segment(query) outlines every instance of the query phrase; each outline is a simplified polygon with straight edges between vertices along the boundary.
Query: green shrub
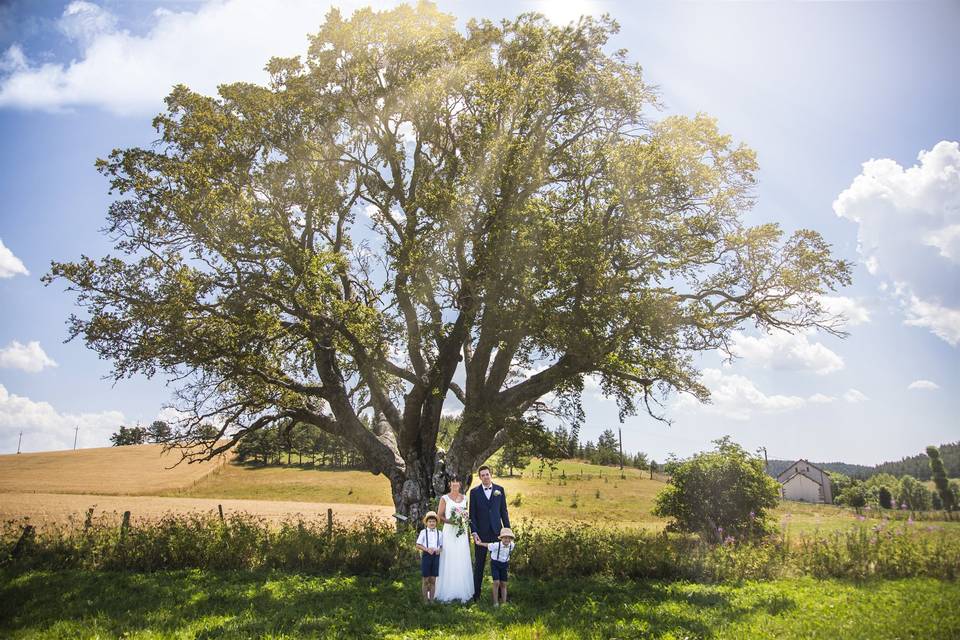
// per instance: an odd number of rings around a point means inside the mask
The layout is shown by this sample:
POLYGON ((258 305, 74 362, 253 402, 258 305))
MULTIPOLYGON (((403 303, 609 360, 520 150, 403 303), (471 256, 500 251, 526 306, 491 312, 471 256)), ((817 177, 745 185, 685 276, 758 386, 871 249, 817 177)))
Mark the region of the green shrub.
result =
POLYGON ((699 534, 705 542, 722 542, 731 535, 736 539, 760 537, 770 532, 770 525, 767 521, 766 512, 778 504, 779 484, 765 473, 763 460, 748 453, 727 438, 715 441, 716 447, 713 451, 698 453, 688 460, 675 464, 669 484, 657 495, 653 513, 658 516, 671 518, 669 530, 699 534))

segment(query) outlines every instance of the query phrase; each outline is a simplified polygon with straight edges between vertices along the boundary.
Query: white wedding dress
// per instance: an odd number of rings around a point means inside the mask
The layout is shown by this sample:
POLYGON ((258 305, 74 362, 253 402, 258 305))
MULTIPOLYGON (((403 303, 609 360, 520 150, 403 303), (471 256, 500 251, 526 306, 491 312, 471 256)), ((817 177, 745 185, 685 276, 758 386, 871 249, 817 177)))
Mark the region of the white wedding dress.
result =
MULTIPOLYGON (((470 549, 471 534, 468 521, 464 534, 457 536, 457 526, 445 522, 443 526, 443 545, 439 562, 439 575, 437 581, 435 598, 439 601, 469 601, 473 596, 474 589, 473 570, 470 549)), ((444 518, 450 520, 455 506, 466 507, 467 499, 465 494, 458 503, 454 503, 449 494, 445 496, 445 509, 444 518)))

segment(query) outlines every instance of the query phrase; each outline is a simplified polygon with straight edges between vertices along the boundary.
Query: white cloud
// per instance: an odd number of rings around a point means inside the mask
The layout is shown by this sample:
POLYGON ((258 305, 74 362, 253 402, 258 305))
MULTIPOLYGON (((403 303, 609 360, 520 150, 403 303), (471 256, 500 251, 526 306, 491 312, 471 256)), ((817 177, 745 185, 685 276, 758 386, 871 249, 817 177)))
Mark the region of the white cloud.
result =
POLYGON ((811 404, 828 404, 836 401, 835 397, 826 395, 821 393, 817 393, 809 397, 808 400, 811 404))
MULTIPOLYGON (((302 55, 308 46, 307 34, 316 32, 330 7, 329 1, 293 0, 276 3, 257 0, 228 0, 206 3, 186 11, 155 10, 149 30, 137 35, 119 27, 114 16, 98 5, 88 2, 74 2, 67 6, 58 24, 62 32, 81 47, 81 56, 68 62, 31 63, 16 45, 3 56, 8 75, 0 80, 0 106, 59 111, 80 106, 94 106, 120 115, 150 115, 163 109, 162 100, 174 84, 182 83, 205 94, 214 94, 218 84, 237 81, 266 82, 264 66, 271 57, 302 55)), ((363 2, 349 0, 336 3, 347 17, 363 2)))
POLYGON ((84 43, 92 42, 97 36, 114 31, 116 26, 116 17, 96 4, 80 0, 76 0, 66 7, 58 23, 60 29, 69 39, 84 43))
POLYGON ((737 420, 749 420, 754 413, 778 413, 798 409, 806 403, 805 399, 797 396, 777 395, 768 395, 759 390, 752 381, 742 375, 728 374, 719 369, 707 368, 702 371, 702 383, 711 391, 711 403, 704 405, 688 395, 681 395, 676 406, 681 410, 699 410, 737 420))
POLYGON ((27 60, 25 54, 19 45, 13 44, 5 51, 2 58, 0 58, 0 72, 12 72, 24 70, 28 68, 27 60))
POLYGON ((600 3, 589 0, 537 0, 534 4, 533 10, 543 14, 554 24, 564 26, 572 22, 576 22, 582 15, 589 15, 598 16, 604 13, 604 9, 600 3))
POLYGON ((960 309, 947 308, 936 301, 922 300, 915 295, 911 294, 908 301, 904 301, 906 313, 905 325, 925 327, 937 336, 952 346, 957 346, 960 341, 960 309))
POLYGON ((782 331, 774 331, 757 337, 752 337, 740 332, 734 333, 731 350, 736 357, 743 358, 747 363, 770 369, 809 371, 824 375, 843 369, 845 364, 841 357, 821 343, 810 341, 807 333, 798 333, 792 334, 782 331))
POLYGON ((11 250, 6 247, 0 238, 0 278, 8 278, 17 275, 30 275, 22 261, 13 254, 11 250))
POLYGON ((833 203, 835 214, 858 224, 858 251, 870 274, 895 282, 893 293, 905 307, 907 325, 924 327, 953 346, 960 344, 960 292, 955 285, 960 277, 960 142, 940 141, 931 150, 918 153, 918 164, 905 169, 892 159, 875 159, 864 163, 861 172, 833 203))
POLYGON ((937 390, 941 387, 936 383, 932 381, 924 379, 920 379, 914 381, 907 386, 908 390, 937 390))
POLYGON ((0 350, 0 368, 14 368, 32 373, 41 372, 44 368, 59 366, 43 350, 38 341, 31 341, 25 345, 15 340, 0 350))
POLYGON ((869 399, 865 394, 854 388, 850 389, 844 393, 843 398, 846 402, 854 404, 863 402, 869 399))
POLYGON ((16 450, 19 433, 23 432, 23 451, 59 450, 73 448, 75 427, 79 427, 79 446, 105 446, 109 444, 109 435, 125 422, 123 414, 118 411, 106 411, 97 413, 68 414, 59 412, 48 402, 37 402, 25 397, 12 394, 0 383, 0 450, 12 452, 16 450))
POLYGON ((856 326, 870 322, 870 312, 862 303, 852 298, 843 296, 822 296, 820 299, 821 304, 829 314, 842 317, 846 326, 856 326))

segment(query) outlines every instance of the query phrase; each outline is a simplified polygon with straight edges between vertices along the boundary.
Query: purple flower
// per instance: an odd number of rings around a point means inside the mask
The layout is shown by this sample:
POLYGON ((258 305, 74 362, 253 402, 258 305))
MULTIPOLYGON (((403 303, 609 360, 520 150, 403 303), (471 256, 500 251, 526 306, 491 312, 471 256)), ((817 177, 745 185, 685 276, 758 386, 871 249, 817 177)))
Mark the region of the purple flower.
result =
POLYGON ((750 510, 749 517, 751 520, 755 519, 755 512, 750 510))
POLYGON ((902 503, 900 506, 900 507, 902 510, 906 510, 908 507, 909 506, 905 503, 902 503))
POLYGON ((727 536, 724 540, 724 544, 728 545, 732 545, 735 541, 735 537, 731 536, 727 536))
POLYGON ((863 521, 867 518, 866 517, 862 515, 858 515, 856 516, 859 521, 863 521))
POLYGON ((914 522, 914 521, 911 515, 907 520, 907 524, 913 524, 914 522))

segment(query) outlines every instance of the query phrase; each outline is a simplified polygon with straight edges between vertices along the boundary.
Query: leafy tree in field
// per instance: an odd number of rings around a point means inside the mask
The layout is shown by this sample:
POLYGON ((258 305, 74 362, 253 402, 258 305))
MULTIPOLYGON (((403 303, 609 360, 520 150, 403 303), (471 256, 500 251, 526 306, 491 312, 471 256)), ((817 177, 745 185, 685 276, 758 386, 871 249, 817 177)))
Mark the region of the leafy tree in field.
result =
POLYGON ((934 508, 942 508, 950 511, 955 507, 953 500, 953 495, 949 487, 949 483, 941 456, 939 450, 933 445, 927 447, 926 451, 929 458, 932 477, 936 487, 936 491, 935 496, 939 498, 941 505, 934 508))
POLYGON ((157 443, 164 443, 172 436, 172 430, 168 423, 164 421, 156 420, 147 429, 147 436, 150 442, 157 443))
POLYGON ((717 441, 714 451, 700 453, 675 465, 668 485, 656 497, 653 513, 658 516, 672 518, 669 529, 699 533, 705 540, 722 541, 728 536, 747 537, 766 532, 766 511, 778 505, 779 483, 766 474, 763 459, 747 452, 727 437, 717 441))
POLYGON ((840 503, 839 500, 844 491, 852 484, 853 480, 848 476, 839 472, 833 472, 827 471, 831 482, 833 502, 836 503, 840 503))
POLYGON ((597 464, 606 465, 619 464, 619 455, 618 440, 616 434, 609 428, 603 431, 598 439, 596 450, 597 460, 597 464))
POLYGON ((176 85, 154 122, 159 141, 149 148, 118 149, 96 164, 117 198, 108 211, 107 229, 117 251, 107 258, 53 263, 45 282, 64 281, 86 313, 70 318, 70 332, 113 363, 116 379, 139 373, 177 379, 178 407, 187 415, 174 434, 190 459, 209 457, 284 419, 311 424, 349 443, 372 471, 389 477, 396 509, 416 523, 454 475, 465 478, 527 425, 548 412, 583 421, 579 398, 588 374, 618 405, 622 417, 644 410, 661 419, 656 402, 675 390, 708 399, 694 364, 696 353, 725 348, 741 326, 839 332, 840 320, 828 313, 821 296, 850 283, 850 268, 814 230, 799 229, 787 237, 776 224, 746 225, 743 215, 752 207, 757 167, 754 151, 733 142, 709 116, 653 118, 658 97, 626 55, 607 46, 618 26, 607 17, 558 28, 536 13, 501 22, 471 21, 459 32, 454 17, 422 3, 380 12, 360 10, 347 20, 334 9, 311 40, 306 58, 274 58, 267 64, 268 84, 222 84, 214 97, 176 85), (447 450, 437 447, 443 406, 450 395, 463 405, 461 425, 447 450), (200 428, 207 419, 221 426, 213 434, 200 428))
POLYGON ((952 498, 952 504, 956 506, 960 506, 960 481, 956 480, 951 480, 949 483, 949 488, 952 498))
POLYGON ((890 490, 885 486, 881 486, 878 491, 878 504, 880 508, 887 509, 892 509, 892 494, 890 490))
POLYGON ((146 443, 148 434, 147 429, 140 427, 129 427, 121 426, 118 431, 109 436, 113 446, 137 445, 146 443))
POLYGON ((500 468, 512 476, 515 469, 524 469, 530 464, 532 457, 532 452, 528 446, 518 445, 512 442, 508 442, 501 450, 500 461, 500 468))
POLYGON ((868 502, 868 491, 866 486, 863 481, 857 480, 853 480, 838 496, 835 501, 839 504, 854 507, 859 514, 861 508, 865 506, 868 502))
POLYGON ((899 490, 900 482, 896 477, 888 473, 878 473, 873 475, 863 482, 867 503, 874 505, 880 505, 880 493, 882 489, 886 488, 891 497, 896 496, 899 490))
POLYGON ((903 476, 900 480, 897 496, 898 502, 901 506, 905 504, 911 510, 927 510, 931 508, 931 493, 922 482, 911 476, 903 476))

